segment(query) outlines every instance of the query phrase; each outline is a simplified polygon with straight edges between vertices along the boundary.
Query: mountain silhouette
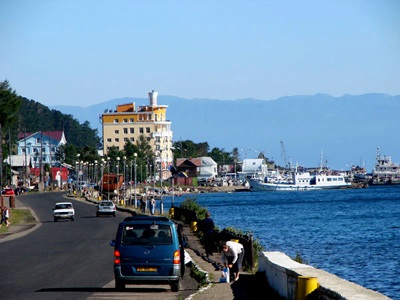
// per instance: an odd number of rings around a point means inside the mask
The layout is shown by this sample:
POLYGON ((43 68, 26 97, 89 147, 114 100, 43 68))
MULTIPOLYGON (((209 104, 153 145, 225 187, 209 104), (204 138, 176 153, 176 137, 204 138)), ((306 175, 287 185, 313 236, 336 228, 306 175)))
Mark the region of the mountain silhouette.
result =
MULTIPOLYGON (((368 172, 372 171, 378 146, 381 154, 391 156, 394 162, 400 161, 400 95, 392 96, 385 94, 374 93, 358 95, 344 95, 340 97, 334 97, 324 94, 282 97, 275 100, 241 99, 237 100, 201 99, 188 99, 165 95, 158 95, 158 105, 168 105, 167 118, 172 121, 173 138, 175 142, 182 140, 191 140, 196 143, 208 142, 210 149, 217 147, 229 152, 235 147, 239 149, 241 158, 256 158, 260 152, 264 152, 266 156, 280 165, 284 165, 284 161, 308 167, 316 167, 322 163, 330 168, 338 170, 347 170, 353 165, 366 167, 368 172)), ((129 97, 109 100, 109 101, 85 107, 71 106, 53 106, 49 108, 58 110, 65 114, 70 114, 80 122, 89 121, 92 128, 97 128, 101 137, 102 130, 99 118, 105 110, 116 110, 116 105, 133 102, 138 106, 149 105, 149 99, 129 97)))

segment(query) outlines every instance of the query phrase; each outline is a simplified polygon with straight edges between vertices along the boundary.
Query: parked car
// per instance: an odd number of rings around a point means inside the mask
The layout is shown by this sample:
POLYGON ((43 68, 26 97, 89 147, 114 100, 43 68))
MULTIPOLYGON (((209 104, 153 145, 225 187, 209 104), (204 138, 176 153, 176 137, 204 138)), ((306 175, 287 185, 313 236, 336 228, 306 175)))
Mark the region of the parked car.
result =
POLYGON ((15 195, 15 193, 13 189, 11 188, 4 188, 2 192, 3 195, 6 196, 11 196, 15 195))
POLYGON ((110 241, 110 245, 114 247, 114 265, 115 287, 118 289, 124 289, 126 284, 169 284, 172 292, 178 292, 180 279, 184 272, 184 251, 175 223, 166 217, 150 216, 137 216, 129 217, 119 224, 115 240, 110 241))
POLYGON ((102 201, 100 201, 97 206, 96 218, 97 217, 99 217, 101 215, 112 215, 114 218, 116 215, 116 208, 115 204, 112 201, 106 200, 102 201))
POLYGON ((69 219, 74 222, 75 212, 72 202, 58 202, 60 203, 56 203, 54 209, 53 207, 54 222, 56 222, 60 219, 69 219))

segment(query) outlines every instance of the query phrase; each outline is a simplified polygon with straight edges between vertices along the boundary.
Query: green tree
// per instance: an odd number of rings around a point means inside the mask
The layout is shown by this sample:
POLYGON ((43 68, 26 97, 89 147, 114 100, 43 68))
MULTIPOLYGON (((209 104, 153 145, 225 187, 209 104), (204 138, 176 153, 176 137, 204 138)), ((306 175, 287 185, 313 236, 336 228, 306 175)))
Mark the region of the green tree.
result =
POLYGON ((0 82, 0 144, 0 187, 2 187, 4 182, 3 173, 3 158, 9 155, 11 150, 9 147, 10 143, 13 139, 11 137, 9 133, 8 140, 5 138, 3 133, 7 132, 11 133, 11 130, 14 124, 16 124, 18 120, 18 116, 17 112, 21 104, 21 100, 16 93, 16 91, 12 89, 7 79, 4 81, 0 82))

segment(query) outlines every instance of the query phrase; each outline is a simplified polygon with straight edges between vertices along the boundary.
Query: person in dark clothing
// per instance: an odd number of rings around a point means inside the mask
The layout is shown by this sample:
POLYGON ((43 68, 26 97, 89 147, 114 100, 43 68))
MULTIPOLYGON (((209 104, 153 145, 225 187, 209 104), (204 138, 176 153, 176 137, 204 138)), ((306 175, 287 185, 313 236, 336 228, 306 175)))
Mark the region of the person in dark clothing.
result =
POLYGON ((203 233, 204 239, 204 245, 206 253, 207 256, 212 255, 214 246, 214 230, 215 226, 209 212, 207 212, 206 215, 205 219, 202 220, 200 228, 203 233))

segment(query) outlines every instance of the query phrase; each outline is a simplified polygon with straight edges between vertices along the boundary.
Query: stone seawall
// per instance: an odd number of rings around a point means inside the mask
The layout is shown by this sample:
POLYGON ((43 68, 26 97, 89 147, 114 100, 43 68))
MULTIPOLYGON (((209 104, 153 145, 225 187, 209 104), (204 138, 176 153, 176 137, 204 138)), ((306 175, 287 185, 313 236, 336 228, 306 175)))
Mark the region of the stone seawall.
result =
POLYGON ((311 299, 340 300, 344 299, 351 300, 390 300, 390 298, 382 294, 338 277, 323 270, 314 268, 314 267, 296 262, 282 252, 263 252, 259 253, 258 264, 259 262, 258 272, 262 273, 266 276, 270 286, 283 297, 288 300, 303 299, 298 297, 299 277, 317 278, 318 283, 318 287, 309 293, 316 296, 311 299))

